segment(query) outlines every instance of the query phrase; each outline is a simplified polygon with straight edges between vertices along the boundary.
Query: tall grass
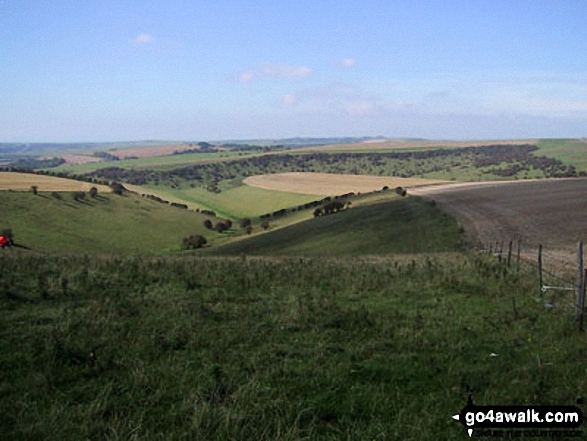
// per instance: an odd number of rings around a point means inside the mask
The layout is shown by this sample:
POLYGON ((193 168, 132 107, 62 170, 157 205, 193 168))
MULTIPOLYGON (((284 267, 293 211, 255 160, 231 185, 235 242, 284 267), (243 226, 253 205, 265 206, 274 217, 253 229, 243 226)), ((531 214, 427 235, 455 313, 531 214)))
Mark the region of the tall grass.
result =
POLYGON ((0 252, 0 438, 52 440, 78 439, 200 439, 204 440, 391 439, 419 440, 460 439, 465 435, 461 426, 449 417, 463 407, 469 389, 474 391, 476 404, 571 404, 587 390, 585 336, 576 333, 571 318, 555 309, 546 310, 534 295, 535 279, 509 272, 489 258, 460 254, 396 258, 285 259, 143 258, 52 257, 12 251, 0 252))

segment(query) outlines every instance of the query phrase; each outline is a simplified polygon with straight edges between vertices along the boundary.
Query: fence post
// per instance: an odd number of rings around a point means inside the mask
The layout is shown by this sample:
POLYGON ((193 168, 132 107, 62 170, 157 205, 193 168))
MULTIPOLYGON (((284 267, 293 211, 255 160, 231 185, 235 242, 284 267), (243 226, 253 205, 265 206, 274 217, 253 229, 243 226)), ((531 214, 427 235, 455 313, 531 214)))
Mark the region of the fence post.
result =
POLYGON ((511 263, 512 249, 513 243, 511 239, 509 242, 508 249, 507 266, 509 268, 511 263))
POLYGON ((540 295, 541 299, 543 297, 543 293, 542 289, 543 285, 542 261, 542 246, 540 243, 538 253, 538 269, 539 275, 540 291, 540 295))
POLYGON ((576 320, 579 326, 579 330, 583 330, 583 326, 585 307, 585 273, 583 259, 583 243, 581 240, 578 245, 577 262, 578 267, 577 278, 577 292, 576 315, 576 320))
POLYGON ((517 258, 516 271, 519 272, 520 268, 520 255, 521 243, 521 239, 518 239, 517 254, 517 258))

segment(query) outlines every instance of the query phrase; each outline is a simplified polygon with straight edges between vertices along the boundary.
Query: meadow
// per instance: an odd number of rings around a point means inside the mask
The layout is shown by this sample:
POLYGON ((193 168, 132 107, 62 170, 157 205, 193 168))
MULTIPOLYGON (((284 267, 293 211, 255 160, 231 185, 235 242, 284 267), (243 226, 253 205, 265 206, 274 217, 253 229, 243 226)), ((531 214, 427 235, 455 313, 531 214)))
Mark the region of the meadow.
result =
POLYGON ((424 255, 417 257, 270 259, 240 258, 59 257, 14 251, 0 253, 0 337, 0 431, 2 439, 76 440, 81 439, 322 440, 326 439, 415 440, 466 439, 463 427, 450 418, 465 405, 468 393, 473 391, 476 404, 574 404, 585 399, 587 346, 584 334, 577 333, 569 315, 555 308, 548 310, 537 299, 535 277, 503 267, 496 259, 470 254, 424 255))

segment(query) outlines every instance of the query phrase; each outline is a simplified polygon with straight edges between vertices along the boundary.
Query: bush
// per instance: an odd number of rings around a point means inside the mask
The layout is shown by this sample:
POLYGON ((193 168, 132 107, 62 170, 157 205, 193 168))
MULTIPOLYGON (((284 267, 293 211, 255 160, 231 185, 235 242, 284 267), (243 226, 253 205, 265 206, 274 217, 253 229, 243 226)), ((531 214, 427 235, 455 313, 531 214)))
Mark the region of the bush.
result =
POLYGON ((96 187, 92 187, 89 191, 89 193, 90 197, 95 198, 98 194, 98 189, 96 187))
POLYGON ((261 223, 261 227, 265 230, 268 230, 270 227, 270 225, 268 221, 264 221, 261 223))
POLYGON ((85 200, 86 196, 85 192, 81 191, 77 191, 79 192, 74 192, 72 196, 75 201, 85 200))
POLYGON ((200 235, 193 235, 183 239, 182 244, 183 248, 186 249, 197 249, 202 247, 207 244, 207 240, 204 236, 200 235))
POLYGON ((208 219, 203 222, 204 226, 208 229, 212 229, 213 227, 213 226, 212 222, 208 219))
POLYGON ((242 228, 246 228, 250 226, 251 226, 252 222, 251 219, 247 218, 240 220, 240 227, 242 228))

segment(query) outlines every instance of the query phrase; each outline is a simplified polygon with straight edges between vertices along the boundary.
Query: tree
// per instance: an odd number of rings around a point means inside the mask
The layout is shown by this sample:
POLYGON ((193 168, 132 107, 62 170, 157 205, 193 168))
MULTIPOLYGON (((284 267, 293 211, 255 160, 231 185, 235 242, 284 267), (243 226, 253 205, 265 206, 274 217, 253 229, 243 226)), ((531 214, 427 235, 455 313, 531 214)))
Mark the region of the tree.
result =
POLYGON ((248 225, 245 229, 247 235, 250 235, 252 233, 253 229, 254 228, 250 225, 248 225))
POLYGON ((95 198, 98 194, 98 189, 96 187, 92 187, 89 191, 89 193, 90 197, 95 198))
POLYGON ((207 244, 207 240, 204 236, 200 235, 193 235, 183 239, 182 244, 184 249, 197 249, 202 247, 207 244))
POLYGON ((268 221, 264 221, 261 223, 261 227, 265 230, 268 230, 270 227, 270 225, 268 221))
POLYGON ((318 208, 316 210, 315 208, 313 215, 315 216, 313 217, 318 217, 322 215, 323 213, 322 209, 318 208))
POLYGON ((214 227, 214 228, 217 232, 221 233, 227 230, 225 222, 217 222, 214 227))
POLYGON ((32 187, 31 185, 31 189, 34 195, 37 195, 38 193, 38 187, 33 185, 32 187))
POLYGON ((203 222, 204 226, 208 229, 212 229, 213 227, 213 226, 212 222, 208 219, 203 222))
POLYGON ((127 189, 121 184, 114 181, 109 185, 112 191, 112 192, 118 195, 122 195, 127 189))
POLYGON ((247 218, 243 218, 245 219, 241 219, 240 223, 240 227, 242 228, 246 228, 250 226, 251 226, 252 222, 251 219, 247 218))

